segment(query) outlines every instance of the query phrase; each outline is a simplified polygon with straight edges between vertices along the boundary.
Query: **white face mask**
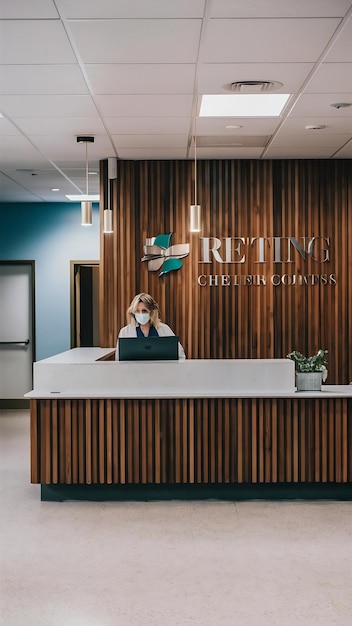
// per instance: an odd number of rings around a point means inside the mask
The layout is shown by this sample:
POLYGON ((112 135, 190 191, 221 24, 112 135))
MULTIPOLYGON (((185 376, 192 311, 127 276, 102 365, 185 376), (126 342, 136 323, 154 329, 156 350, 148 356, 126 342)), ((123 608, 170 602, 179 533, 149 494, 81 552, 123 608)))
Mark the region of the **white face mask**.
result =
POLYGON ((136 313, 135 316, 137 322, 141 325, 145 325, 150 320, 150 316, 148 313, 144 314, 140 314, 136 313))

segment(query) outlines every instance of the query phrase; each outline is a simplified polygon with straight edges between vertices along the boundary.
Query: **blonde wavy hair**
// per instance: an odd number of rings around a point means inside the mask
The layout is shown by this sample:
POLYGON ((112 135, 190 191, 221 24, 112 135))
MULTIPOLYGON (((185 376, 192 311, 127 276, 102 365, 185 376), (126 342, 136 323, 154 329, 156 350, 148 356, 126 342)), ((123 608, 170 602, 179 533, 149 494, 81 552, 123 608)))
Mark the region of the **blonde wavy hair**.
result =
POLYGON ((135 317, 135 313, 139 303, 143 303, 150 312, 150 320, 151 324, 157 328, 161 321, 160 316, 160 312, 158 303, 152 298, 152 296, 146 293, 140 293, 135 296, 132 301, 126 313, 127 320, 128 324, 136 321, 135 317))

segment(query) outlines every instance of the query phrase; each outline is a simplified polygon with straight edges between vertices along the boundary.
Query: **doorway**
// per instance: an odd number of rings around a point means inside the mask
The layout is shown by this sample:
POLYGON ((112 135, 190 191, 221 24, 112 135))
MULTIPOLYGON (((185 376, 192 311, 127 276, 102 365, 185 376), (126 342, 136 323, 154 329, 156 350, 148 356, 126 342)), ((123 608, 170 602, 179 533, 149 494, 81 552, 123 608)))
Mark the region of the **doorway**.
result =
POLYGON ((0 261, 0 402, 0 408, 20 408, 28 406, 29 401, 22 397, 33 388, 33 362, 35 358, 35 306, 34 281, 35 261, 0 261))
POLYGON ((70 274, 71 296, 71 348, 80 347, 100 346, 99 325, 99 261, 71 261, 70 274))

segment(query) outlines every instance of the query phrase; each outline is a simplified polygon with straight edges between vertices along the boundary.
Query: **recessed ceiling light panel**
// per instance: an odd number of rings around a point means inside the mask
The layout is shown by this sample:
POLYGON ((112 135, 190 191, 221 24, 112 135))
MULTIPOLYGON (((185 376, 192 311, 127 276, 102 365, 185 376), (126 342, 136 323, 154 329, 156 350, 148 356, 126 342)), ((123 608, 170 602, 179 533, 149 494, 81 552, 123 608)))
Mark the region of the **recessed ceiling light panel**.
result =
POLYGON ((72 201, 89 201, 93 202, 96 201, 98 202, 100 198, 99 194, 78 194, 80 195, 74 194, 70 194, 65 197, 72 201))
POLYGON ((223 94, 219 95, 202 95, 199 117, 278 117, 282 112, 291 94, 251 94, 247 95, 243 94, 223 94))

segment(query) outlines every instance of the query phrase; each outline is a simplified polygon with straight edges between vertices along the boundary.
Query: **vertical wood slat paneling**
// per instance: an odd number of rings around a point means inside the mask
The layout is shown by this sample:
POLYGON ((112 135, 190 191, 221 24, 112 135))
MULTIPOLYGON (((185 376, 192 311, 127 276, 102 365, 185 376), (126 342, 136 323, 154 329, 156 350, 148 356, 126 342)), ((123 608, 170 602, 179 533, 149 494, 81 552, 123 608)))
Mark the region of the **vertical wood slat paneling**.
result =
MULTIPOLYGON (((125 312, 133 296, 140 291, 150 291, 160 304, 163 318, 179 335, 189 358, 283 358, 292 348, 311 353, 322 345, 329 350, 329 384, 345 384, 352 381, 352 353, 344 348, 352 343, 352 283, 350 279, 352 272, 352 162, 347 160, 302 160, 272 161, 200 160, 198 166, 198 193, 202 208, 202 230, 201 234, 189 233, 189 208, 193 191, 193 165, 191 161, 118 161, 118 180, 113 182, 112 196, 115 228, 112 236, 101 235, 100 315, 101 345, 114 347, 119 329, 126 323, 125 312), (200 262, 200 237, 230 237, 250 238, 267 237, 265 265, 256 263, 256 245, 243 247, 247 261, 243 264, 220 264, 215 261, 207 268, 200 262), (159 272, 148 272, 147 263, 141 263, 145 239, 164 232, 173 232, 172 243, 190 243, 190 255, 184 260, 182 269, 159 279, 159 272), (273 236, 310 237, 314 236, 331 237, 330 262, 322 264, 308 256, 305 260, 295 253, 293 261, 282 262, 273 264, 273 236), (196 277, 203 272, 216 275, 266 275, 266 286, 199 287, 196 277), (304 276, 336 274, 337 285, 304 284, 304 276), (272 274, 297 278, 296 284, 273 286, 270 281, 272 274)), ((104 170, 108 162, 102 161, 101 211, 104 206, 104 170)))
POLYGON ((83 400, 79 400, 77 409, 78 411, 78 422, 77 426, 78 432, 78 480, 79 484, 84 483, 85 473, 86 452, 85 447, 85 439, 86 433, 85 416, 83 402, 83 400))
POLYGON ((92 482, 93 484, 97 484, 99 481, 98 477, 99 451, 99 443, 98 420, 98 404, 94 401, 90 401, 91 405, 91 415, 92 435, 91 444, 92 482))
POLYGON ((106 400, 106 438, 106 471, 104 483, 111 484, 113 481, 113 439, 112 416, 112 400, 106 400))
POLYGON ((68 484, 227 483, 349 482, 352 477, 352 401, 346 398, 332 399, 266 399, 258 399, 110 400, 37 400, 31 402, 31 482, 46 484, 68 484))
POLYGON ((41 483, 42 479, 41 474, 41 464, 39 456, 39 452, 41 445, 41 439, 39 430, 41 418, 40 415, 40 408, 37 400, 31 398, 30 403, 30 452, 31 456, 30 469, 30 479, 32 484, 41 483))
POLYGON ((76 405, 71 408, 72 412, 72 420, 71 433, 72 443, 71 447, 72 463, 72 483, 79 483, 78 477, 79 473, 79 443, 78 430, 79 426, 78 419, 79 412, 78 414, 79 405, 77 402, 76 405))
POLYGON ((85 482, 90 485, 93 482, 92 477, 92 422, 91 401, 86 399, 83 403, 82 411, 84 412, 85 418, 85 435, 84 439, 85 453, 85 481, 84 478, 79 482, 85 482))
POLYGON ((59 425, 57 407, 57 403, 54 399, 51 403, 51 423, 52 427, 51 454, 51 459, 52 469, 50 479, 53 484, 57 484, 59 479, 59 462, 58 445, 59 437, 58 439, 59 425))

